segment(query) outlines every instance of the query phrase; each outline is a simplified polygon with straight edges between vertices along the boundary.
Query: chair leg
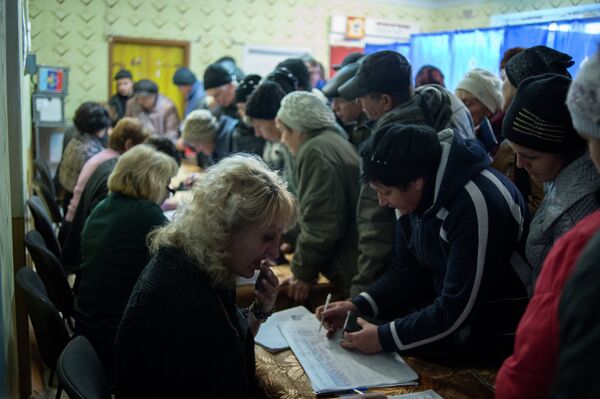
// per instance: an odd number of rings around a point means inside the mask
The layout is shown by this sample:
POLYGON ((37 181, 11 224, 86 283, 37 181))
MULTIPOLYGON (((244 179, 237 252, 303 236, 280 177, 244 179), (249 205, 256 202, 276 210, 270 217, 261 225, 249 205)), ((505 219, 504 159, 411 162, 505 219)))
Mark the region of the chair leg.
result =
POLYGON ((63 384, 59 383, 56 394, 55 399, 59 399, 61 398, 62 390, 62 385, 63 384))

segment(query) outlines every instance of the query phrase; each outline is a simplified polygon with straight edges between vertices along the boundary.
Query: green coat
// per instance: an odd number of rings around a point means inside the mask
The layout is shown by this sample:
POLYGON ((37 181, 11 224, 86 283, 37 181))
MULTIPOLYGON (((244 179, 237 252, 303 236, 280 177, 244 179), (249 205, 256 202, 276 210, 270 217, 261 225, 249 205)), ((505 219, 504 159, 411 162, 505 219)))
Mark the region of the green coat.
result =
POLYGON ((347 291, 356 271, 357 245, 356 208, 359 190, 359 157, 351 143, 339 135, 335 130, 326 129, 306 140, 300 147, 296 156, 295 174, 300 211, 300 231, 296 241, 295 254, 291 263, 291 269, 295 277, 304 281, 313 281, 321 271, 337 288, 347 291))

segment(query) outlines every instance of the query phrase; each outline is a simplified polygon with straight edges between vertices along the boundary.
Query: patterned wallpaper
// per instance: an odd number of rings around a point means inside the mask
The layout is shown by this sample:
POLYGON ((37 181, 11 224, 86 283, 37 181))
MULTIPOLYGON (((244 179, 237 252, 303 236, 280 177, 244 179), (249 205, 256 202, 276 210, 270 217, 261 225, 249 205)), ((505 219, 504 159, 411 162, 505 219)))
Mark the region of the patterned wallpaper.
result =
POLYGON ((190 66, 199 76, 209 63, 226 54, 232 55, 241 62, 244 44, 301 47, 309 47, 317 59, 325 61, 329 58, 327 41, 330 15, 355 15, 390 20, 414 21, 420 23, 423 31, 430 31, 483 26, 488 26, 489 15, 501 12, 514 12, 537 8, 569 6, 573 3, 586 4, 594 0, 576 0, 494 1, 471 7, 454 7, 438 10, 390 4, 384 1, 340 0, 91 0, 29 0, 29 11, 32 29, 32 47, 40 64, 70 66, 70 95, 67 101, 66 115, 70 116, 80 102, 87 100, 103 100, 107 99, 108 51, 107 37, 113 35, 162 39, 186 40, 191 42, 190 66))

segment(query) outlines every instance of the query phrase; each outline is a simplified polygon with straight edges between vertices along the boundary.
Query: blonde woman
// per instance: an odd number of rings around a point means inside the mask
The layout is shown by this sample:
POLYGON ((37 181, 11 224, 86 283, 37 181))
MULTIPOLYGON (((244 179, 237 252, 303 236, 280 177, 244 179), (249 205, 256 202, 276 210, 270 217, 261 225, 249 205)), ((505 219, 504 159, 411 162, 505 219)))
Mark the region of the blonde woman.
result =
POLYGON ((283 180, 257 157, 248 155, 234 155, 224 159, 201 175, 193 189, 193 197, 172 223, 154 232, 150 237, 151 249, 154 256, 138 280, 120 325, 116 340, 116 379, 117 395, 121 397, 185 397, 196 391, 203 397, 262 398, 255 377, 254 338, 260 325, 272 311, 277 292, 278 279, 269 268, 266 260, 278 257, 281 235, 295 223, 296 205, 283 180), (235 306, 235 281, 237 276, 252 277, 256 269, 261 271, 256 287, 255 300, 245 313, 235 306))
POLYGON ((167 222, 159 206, 169 194, 167 187, 171 179, 177 172, 177 164, 172 158, 148 145, 141 144, 134 147, 121 156, 108 180, 109 196, 96 206, 86 222, 81 237, 82 261, 78 278, 75 305, 76 331, 88 338, 98 353, 107 372, 111 375, 113 367, 113 344, 118 325, 134 285, 150 258, 146 237, 150 231, 167 222))

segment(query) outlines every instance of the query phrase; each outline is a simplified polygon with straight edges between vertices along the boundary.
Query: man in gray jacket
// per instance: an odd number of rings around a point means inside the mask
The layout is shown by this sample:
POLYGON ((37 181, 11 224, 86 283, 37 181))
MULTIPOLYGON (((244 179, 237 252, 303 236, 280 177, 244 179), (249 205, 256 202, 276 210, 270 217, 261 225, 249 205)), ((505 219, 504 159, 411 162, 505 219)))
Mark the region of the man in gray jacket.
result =
MULTIPOLYGON (((468 110, 456 96, 441 86, 432 84, 421 86, 415 91, 412 86, 411 64, 401 54, 391 51, 382 51, 365 57, 355 76, 338 89, 341 96, 350 101, 355 100, 359 101, 368 118, 374 123, 372 131, 391 123, 419 125, 429 125, 438 132, 449 127, 464 137, 475 137, 473 122, 468 110)), ((357 224, 359 240, 358 272, 352 281, 351 296, 361 292, 380 276, 390 261, 394 237, 395 215, 393 209, 380 206, 376 192, 364 183, 361 188, 357 206, 357 224)))

